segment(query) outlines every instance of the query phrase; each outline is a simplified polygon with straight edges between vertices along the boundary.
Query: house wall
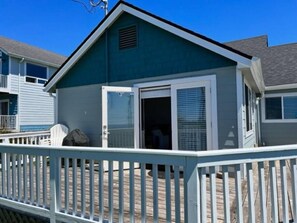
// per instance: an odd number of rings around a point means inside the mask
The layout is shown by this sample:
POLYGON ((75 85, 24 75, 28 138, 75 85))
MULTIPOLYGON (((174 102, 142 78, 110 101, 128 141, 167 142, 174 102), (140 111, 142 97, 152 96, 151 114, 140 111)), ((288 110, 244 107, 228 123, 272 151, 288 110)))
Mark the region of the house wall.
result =
MULTIPOLYGON (((227 67, 229 68, 209 69, 209 70, 185 73, 140 79, 131 80, 119 82, 113 82, 108 85, 115 86, 132 86, 135 84, 156 81, 181 78, 195 76, 216 75, 217 85, 217 100, 218 104, 217 108, 218 120, 218 140, 219 148, 238 148, 238 140, 237 121, 236 90, 235 67, 227 67)), ((102 84, 98 84, 94 85, 90 85, 75 87, 64 88, 58 89, 58 122, 69 127, 70 130, 77 128, 81 129, 90 139, 92 146, 101 146, 101 125, 102 121, 101 104, 101 88, 102 84)))
POLYGON ((223 67, 236 66, 235 62, 228 59, 190 42, 128 14, 124 13, 93 45, 68 72, 57 84, 58 89, 62 88, 96 84, 137 79, 161 76, 179 73, 211 69, 223 67), (138 44, 136 48, 119 50, 119 41, 118 36, 119 29, 136 24, 138 32, 138 44))
POLYGON ((54 98, 47 93, 43 91, 43 85, 41 84, 27 83, 24 81, 24 77, 21 77, 20 84, 20 92, 19 96, 20 102, 20 126, 30 126, 34 125, 49 126, 54 124, 54 98))
MULTIPOLYGON (((295 122, 281 123, 273 122, 275 123, 267 123, 263 122, 262 116, 264 115, 263 113, 265 112, 262 103, 261 104, 261 136, 263 145, 270 146, 277 145, 296 144, 297 142, 297 135, 295 130, 297 129, 297 121, 295 122)), ((296 93, 297 96, 297 89, 291 89, 289 90, 267 91, 266 90, 265 94, 275 94, 292 93, 296 93)))

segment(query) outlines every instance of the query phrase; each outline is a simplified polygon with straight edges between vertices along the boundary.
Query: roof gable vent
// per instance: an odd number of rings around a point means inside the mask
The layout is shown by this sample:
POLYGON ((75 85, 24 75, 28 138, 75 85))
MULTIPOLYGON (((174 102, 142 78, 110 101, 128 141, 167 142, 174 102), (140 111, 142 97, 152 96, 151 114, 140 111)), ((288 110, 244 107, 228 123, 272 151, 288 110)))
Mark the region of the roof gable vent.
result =
POLYGON ((119 32, 119 48, 120 50, 132 48, 137 47, 137 30, 136 25, 134 25, 132 26, 120 29, 119 32))

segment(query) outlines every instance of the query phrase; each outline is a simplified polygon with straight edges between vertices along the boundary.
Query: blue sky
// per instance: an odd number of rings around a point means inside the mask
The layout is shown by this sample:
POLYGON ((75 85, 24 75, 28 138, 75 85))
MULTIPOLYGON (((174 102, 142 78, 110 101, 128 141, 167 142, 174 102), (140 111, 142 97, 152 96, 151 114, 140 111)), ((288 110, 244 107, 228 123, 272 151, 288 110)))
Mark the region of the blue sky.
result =
MULTIPOLYGON (((185 1, 169 0, 129 0, 128 2, 145 10, 220 42, 224 42, 239 39, 266 34, 269 36, 269 45, 276 45, 288 43, 297 42, 297 0, 221 0, 189 0, 185 1)), ((88 13, 81 5, 70 0, 0 0, 0 12, 1 16, 0 35, 4 36, 52 51, 62 54, 66 56, 70 55, 76 48, 103 18, 104 12, 99 9, 94 13, 88 13)), ((109 0, 110 9, 116 4, 117 0, 109 0)))

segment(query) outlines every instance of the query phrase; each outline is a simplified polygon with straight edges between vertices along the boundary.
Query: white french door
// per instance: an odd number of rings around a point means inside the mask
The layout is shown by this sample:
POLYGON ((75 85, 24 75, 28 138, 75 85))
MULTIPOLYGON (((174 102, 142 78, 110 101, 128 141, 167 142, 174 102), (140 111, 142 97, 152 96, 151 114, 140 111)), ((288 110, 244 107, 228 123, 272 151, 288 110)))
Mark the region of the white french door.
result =
POLYGON ((102 147, 107 148, 107 147, 122 148, 134 148, 134 96, 133 89, 129 87, 119 87, 103 86, 102 89, 102 147))
POLYGON ((211 146, 212 137, 211 130, 211 119, 210 86, 209 82, 198 82, 194 83, 173 84, 171 87, 172 107, 172 146, 174 150, 200 151, 209 149, 211 146))

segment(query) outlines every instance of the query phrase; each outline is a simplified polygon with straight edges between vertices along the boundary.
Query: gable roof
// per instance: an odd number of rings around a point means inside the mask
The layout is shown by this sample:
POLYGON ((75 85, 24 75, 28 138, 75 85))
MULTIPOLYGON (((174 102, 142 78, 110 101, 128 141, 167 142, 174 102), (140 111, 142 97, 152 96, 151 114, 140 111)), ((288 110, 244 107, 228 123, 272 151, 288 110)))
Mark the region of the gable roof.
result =
POLYGON ((8 38, 0 36, 0 47, 3 51, 11 56, 28 59, 31 60, 36 61, 56 67, 59 67, 66 59, 66 57, 60 55, 40 48, 23 43, 18 41, 12 40, 8 38))
MULTIPOLYGON (((268 37, 265 35, 246 39, 225 43, 226 45, 235 49, 240 50, 249 54, 255 55, 261 59, 263 75, 265 84, 268 88, 273 86, 284 85, 297 84, 297 43, 274 46, 268 47, 268 37)), ((295 88, 297 86, 291 86, 295 88)))
POLYGON ((251 67, 253 63, 256 59, 251 56, 247 54, 220 43, 211 39, 175 24, 143 10, 123 1, 119 1, 115 6, 109 13, 90 34, 71 55, 65 62, 49 80, 45 85, 45 91, 49 91, 65 74, 79 59, 96 41, 104 32, 107 28, 113 24, 121 14, 125 12, 130 14, 156 26, 193 43, 203 47, 225 57, 235 61, 243 67, 251 67))

